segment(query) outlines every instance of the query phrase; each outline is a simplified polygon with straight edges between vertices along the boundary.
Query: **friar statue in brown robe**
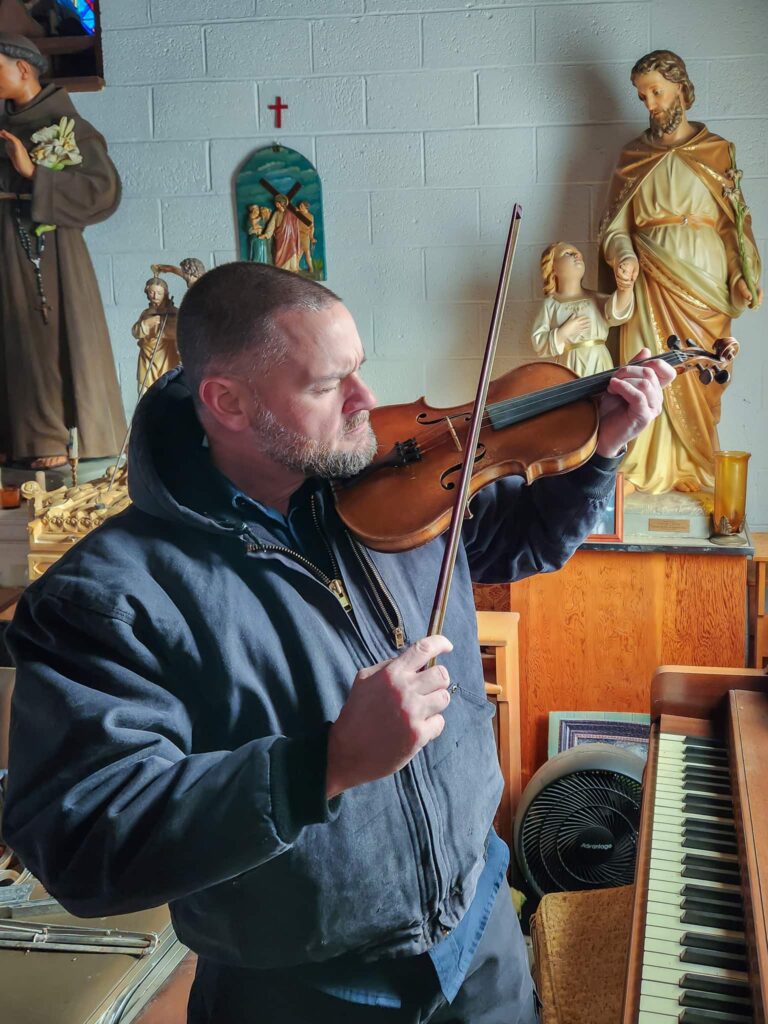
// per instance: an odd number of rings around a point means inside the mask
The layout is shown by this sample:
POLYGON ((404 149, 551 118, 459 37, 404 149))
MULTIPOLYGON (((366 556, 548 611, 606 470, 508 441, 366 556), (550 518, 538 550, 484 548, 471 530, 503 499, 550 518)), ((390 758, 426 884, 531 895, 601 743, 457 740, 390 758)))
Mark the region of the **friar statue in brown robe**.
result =
POLYGON ((120 182, 101 135, 77 113, 65 89, 50 84, 42 88, 38 76, 46 70, 46 59, 27 38, 0 33, 0 461, 22 460, 36 467, 64 464, 70 427, 77 427, 80 458, 108 457, 118 452, 127 428, 101 298, 94 272, 82 235, 83 229, 112 215, 120 200, 120 182))

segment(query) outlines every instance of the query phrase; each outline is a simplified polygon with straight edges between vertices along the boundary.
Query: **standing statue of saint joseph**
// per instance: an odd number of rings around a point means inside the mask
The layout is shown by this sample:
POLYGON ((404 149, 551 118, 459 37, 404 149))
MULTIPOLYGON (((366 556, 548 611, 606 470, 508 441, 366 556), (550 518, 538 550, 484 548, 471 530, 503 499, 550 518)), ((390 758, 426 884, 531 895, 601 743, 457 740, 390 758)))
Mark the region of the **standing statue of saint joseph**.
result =
MULTIPOLYGON (((715 339, 729 336, 731 319, 760 304, 762 292, 755 287, 761 269, 749 215, 742 202, 732 145, 699 123, 689 122, 686 114, 694 102, 694 90, 681 57, 660 49, 641 58, 631 72, 632 81, 650 116, 650 128, 623 149, 613 176, 607 208, 600 224, 601 249, 619 284, 635 283, 635 313, 621 329, 621 362, 629 361, 644 345, 655 355, 666 351, 665 341, 672 333, 712 350, 715 339)), ((680 376, 664 393, 664 412, 635 440, 622 467, 625 478, 638 490, 654 493, 711 489, 714 481, 714 451, 718 446, 716 427, 720 417, 721 386, 701 387, 694 373, 680 376)))

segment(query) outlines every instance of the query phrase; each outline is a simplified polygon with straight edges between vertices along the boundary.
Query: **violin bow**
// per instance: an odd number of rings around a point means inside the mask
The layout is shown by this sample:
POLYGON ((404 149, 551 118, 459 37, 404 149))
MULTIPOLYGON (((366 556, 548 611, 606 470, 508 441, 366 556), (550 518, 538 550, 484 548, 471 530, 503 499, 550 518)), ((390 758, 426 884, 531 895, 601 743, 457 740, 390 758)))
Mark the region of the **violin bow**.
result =
POLYGON ((459 548, 462 527, 467 509, 474 460, 471 454, 477 449, 492 371, 509 285, 522 214, 521 204, 515 204, 513 208, 485 351, 472 417, 464 450, 464 458, 457 487, 457 492, 430 620, 428 636, 442 632, 451 584, 459 548))

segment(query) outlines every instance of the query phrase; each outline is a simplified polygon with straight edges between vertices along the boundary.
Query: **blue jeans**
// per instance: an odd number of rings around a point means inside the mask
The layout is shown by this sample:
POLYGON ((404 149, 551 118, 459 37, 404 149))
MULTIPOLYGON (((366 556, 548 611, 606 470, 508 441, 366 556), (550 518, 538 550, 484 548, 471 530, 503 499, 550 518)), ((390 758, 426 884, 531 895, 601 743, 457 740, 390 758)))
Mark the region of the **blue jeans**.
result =
POLYGON ((190 997, 188 1024, 380 1024, 516 1024, 536 1024, 533 989, 524 942, 506 885, 501 886, 485 931, 463 985, 453 1003, 449 1005, 444 998, 428 953, 398 962, 399 986, 403 994, 403 1006, 399 1009, 366 1006, 337 999, 315 989, 297 983, 290 970, 264 971, 231 968, 201 959, 190 997))

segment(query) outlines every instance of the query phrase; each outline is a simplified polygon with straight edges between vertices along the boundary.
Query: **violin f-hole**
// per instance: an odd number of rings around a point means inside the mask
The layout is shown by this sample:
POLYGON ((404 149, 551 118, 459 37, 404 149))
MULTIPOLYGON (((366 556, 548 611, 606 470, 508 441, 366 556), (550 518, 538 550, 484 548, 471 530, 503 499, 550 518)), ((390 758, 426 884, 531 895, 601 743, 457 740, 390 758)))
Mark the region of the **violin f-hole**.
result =
MULTIPOLYGON (((440 477, 440 484, 442 488, 448 491, 453 490, 456 486, 456 482, 452 478, 461 471, 463 463, 460 462, 444 470, 440 477)), ((486 451, 486 446, 482 443, 478 444, 474 459, 475 465, 484 458, 486 451)))

